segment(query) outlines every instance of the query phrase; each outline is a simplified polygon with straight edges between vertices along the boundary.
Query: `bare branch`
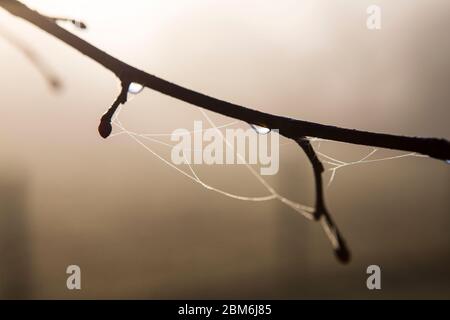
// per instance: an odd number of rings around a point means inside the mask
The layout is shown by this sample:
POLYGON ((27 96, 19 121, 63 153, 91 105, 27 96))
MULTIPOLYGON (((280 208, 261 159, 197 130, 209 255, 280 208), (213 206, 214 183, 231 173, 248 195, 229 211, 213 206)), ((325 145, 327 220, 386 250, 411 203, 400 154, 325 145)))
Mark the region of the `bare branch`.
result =
POLYGON ((280 134, 297 142, 307 155, 313 167, 316 187, 316 202, 314 216, 316 220, 320 221, 334 248, 336 255, 341 262, 348 262, 350 258, 350 253, 341 235, 326 208, 323 193, 322 178, 323 166, 310 143, 305 137, 312 137, 349 143, 384 148, 408 151, 425 155, 441 160, 448 161, 450 157, 450 142, 444 139, 434 138, 410 137, 343 128, 284 117, 255 110, 212 97, 183 87, 142 71, 117 59, 57 25, 55 21, 62 19, 45 17, 16 0, 0 0, 0 6, 14 15, 24 19, 64 42, 76 50, 97 62, 116 75, 122 83, 122 88, 121 92, 109 110, 102 116, 99 128, 100 135, 105 138, 111 134, 111 119, 118 106, 126 102, 127 92, 130 83, 136 83, 169 96, 223 115, 253 124, 271 129, 278 129, 280 134))
POLYGON ((369 132, 326 125, 269 114, 241 106, 206 95, 180 86, 150 74, 124 63, 60 27, 50 19, 29 8, 17 0, 0 0, 0 6, 11 13, 26 20, 49 33, 105 67, 115 74, 121 81, 134 82, 172 97, 226 116, 273 129, 279 129, 281 134, 293 140, 303 136, 307 136, 362 145, 416 152, 445 161, 450 159, 450 142, 444 139, 432 138, 411 137, 369 132))

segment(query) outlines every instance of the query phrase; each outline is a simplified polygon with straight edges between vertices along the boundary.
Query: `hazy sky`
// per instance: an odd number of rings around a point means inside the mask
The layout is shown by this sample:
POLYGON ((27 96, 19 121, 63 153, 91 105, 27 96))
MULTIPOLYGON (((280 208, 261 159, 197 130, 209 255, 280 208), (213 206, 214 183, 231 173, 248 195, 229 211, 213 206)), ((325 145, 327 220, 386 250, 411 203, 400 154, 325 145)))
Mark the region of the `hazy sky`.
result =
MULTIPOLYGON (((388 282, 383 297, 429 296, 450 297, 449 273, 449 167, 438 161, 419 158, 410 158, 342 169, 326 193, 329 207, 347 238, 355 259, 349 267, 339 266, 321 229, 278 202, 251 203, 235 200, 207 190, 162 163, 159 159, 124 135, 102 140, 97 133, 98 121, 117 95, 118 82, 110 72, 42 31, 0 10, 0 28, 33 50, 63 82, 63 91, 54 94, 30 62, 9 42, 0 37, 1 150, 0 179, 11 181, 3 187, 7 191, 13 183, 23 184, 23 221, 12 226, 9 218, 1 222, 2 228, 16 228, 26 235, 18 250, 27 250, 27 261, 16 262, 29 268, 29 294, 35 297, 75 297, 65 289, 65 267, 70 264, 81 265, 86 283, 82 297, 371 297, 365 288, 365 266, 378 263, 386 269, 388 282), (406 262, 410 270, 405 276, 406 262)), ((64 1, 29 1, 25 3, 45 14, 77 18, 85 21, 90 29, 81 32, 66 24, 69 30, 115 56, 150 73, 213 96, 272 113, 348 127, 401 134, 450 137, 449 119, 450 44, 448 39, 450 2, 444 0, 418 1, 376 1, 382 8, 382 30, 372 32, 366 28, 366 9, 372 1, 347 0, 331 1, 64 1)), ((202 119, 201 113, 194 107, 146 89, 125 106, 120 116, 130 130, 154 133, 193 128, 193 121, 202 119)), ((298 148, 289 144, 281 149, 280 174, 267 179, 280 193, 302 203, 312 205, 314 187, 309 164, 298 148)), ((207 183, 241 195, 266 195, 266 191, 244 167, 232 168, 200 166, 197 171, 207 183)), ((322 151, 348 161, 359 159, 372 149, 325 142, 322 151)), ((149 144, 155 152, 167 158, 167 148, 149 144)), ((229 123, 230 119, 208 113, 219 124, 229 123)), ((7 273, 14 269, 13 263, 0 267, 7 273)), ((381 157, 402 154, 380 151, 381 157)))

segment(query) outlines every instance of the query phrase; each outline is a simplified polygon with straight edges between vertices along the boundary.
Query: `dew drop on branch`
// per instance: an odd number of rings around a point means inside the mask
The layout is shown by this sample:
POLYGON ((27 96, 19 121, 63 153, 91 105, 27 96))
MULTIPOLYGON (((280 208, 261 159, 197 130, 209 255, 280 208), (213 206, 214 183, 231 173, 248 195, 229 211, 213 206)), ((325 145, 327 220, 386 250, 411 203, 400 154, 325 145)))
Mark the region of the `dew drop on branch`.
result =
POLYGON ((252 124, 249 125, 259 134, 263 134, 262 135, 268 134, 271 130, 272 129, 268 128, 252 124))
POLYGON ((144 86, 138 83, 132 82, 129 85, 128 89, 128 93, 133 94, 135 95, 141 93, 144 88, 144 86))

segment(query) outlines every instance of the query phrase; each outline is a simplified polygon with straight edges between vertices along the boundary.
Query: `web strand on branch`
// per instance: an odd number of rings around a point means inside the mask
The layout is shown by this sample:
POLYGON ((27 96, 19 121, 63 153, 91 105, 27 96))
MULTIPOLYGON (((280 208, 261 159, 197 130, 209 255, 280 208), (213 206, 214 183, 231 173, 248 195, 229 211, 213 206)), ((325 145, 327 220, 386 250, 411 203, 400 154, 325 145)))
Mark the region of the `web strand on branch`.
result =
MULTIPOLYGON (((120 119, 120 115, 122 110, 122 105, 117 110, 112 120, 112 124, 119 130, 111 135, 111 137, 126 135, 147 151, 152 154, 164 163, 184 176, 197 183, 206 189, 236 200, 258 202, 275 200, 279 201, 302 215, 309 220, 313 220, 313 216, 314 208, 300 203, 283 196, 279 193, 245 160, 244 156, 237 152, 237 156, 248 170, 267 191, 267 195, 251 197, 232 193, 222 189, 212 186, 199 177, 198 173, 190 163, 186 161, 189 170, 186 172, 156 152, 149 144, 153 143, 173 149, 174 145, 157 139, 157 137, 166 137, 171 136, 171 133, 139 133, 127 129, 120 119)), ((323 162, 331 166, 328 170, 332 173, 331 174, 328 184, 329 186, 335 180, 337 170, 355 165, 391 160, 409 157, 427 157, 414 153, 408 153, 396 156, 374 159, 370 158, 379 150, 375 148, 372 151, 359 160, 347 162, 338 159, 319 151, 316 152, 323 162)), ((235 125, 240 121, 234 121, 223 125, 217 126, 203 109, 200 109, 201 114, 210 125, 212 129, 216 130, 227 147, 235 151, 232 145, 220 130, 235 125)), ((308 138, 310 142, 317 143, 316 149, 320 148, 321 144, 327 140, 315 138, 308 138)), ((207 129, 189 131, 184 134, 206 131, 207 129)), ((183 151, 192 151, 197 149, 192 148, 190 149, 183 149, 183 151)), ((294 142, 287 142, 280 145, 286 145, 294 142)))

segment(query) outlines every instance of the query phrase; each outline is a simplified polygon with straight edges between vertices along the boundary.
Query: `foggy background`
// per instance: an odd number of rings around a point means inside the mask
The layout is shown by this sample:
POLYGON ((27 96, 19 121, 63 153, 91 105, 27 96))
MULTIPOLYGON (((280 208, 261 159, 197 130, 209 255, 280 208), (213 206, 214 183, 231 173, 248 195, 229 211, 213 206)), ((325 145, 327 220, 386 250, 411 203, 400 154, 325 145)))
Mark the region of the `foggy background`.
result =
MULTIPOLYGON (((450 298, 450 170, 443 161, 413 157, 339 169, 334 183, 326 190, 326 202, 352 251, 353 261, 347 266, 339 265, 320 226, 277 201, 255 203, 231 199, 203 188, 168 166, 124 135, 102 140, 97 131, 99 120, 118 94, 118 83, 113 74, 58 40, 0 9, 0 26, 35 51, 63 81, 63 91, 55 93, 21 52, 0 36, 0 298, 396 298, 450 298), (369 291, 366 287, 366 268, 373 263, 381 266, 382 291, 369 291), (66 267, 72 264, 81 266, 81 291, 66 289, 66 267)), ((78 31, 68 24, 64 26, 101 49, 145 71, 206 94, 264 111, 311 121, 386 133, 450 138, 449 118, 450 44, 450 2, 443 0, 311 1, 31 1, 25 3, 45 14, 78 18, 88 23, 88 31, 78 31), (366 8, 373 3, 382 7, 382 30, 373 31, 366 29, 366 8)), ((192 130, 193 122, 203 117, 195 107, 146 89, 125 105, 121 115, 128 128, 152 133, 171 132, 179 127, 192 130)), ((308 205, 314 204, 313 174, 305 155, 293 143, 281 146, 279 174, 266 178, 281 195, 308 205)), ((233 193, 248 196, 268 195, 266 191, 243 166, 203 166, 195 166, 204 182, 233 193)), ((345 161, 358 160, 372 148, 329 142, 322 144, 321 151, 345 161)), ((220 125, 233 120, 207 112, 220 125)), ((168 158, 168 150, 150 143, 157 152, 168 158)), ((379 156, 403 153, 382 151, 379 156)))

